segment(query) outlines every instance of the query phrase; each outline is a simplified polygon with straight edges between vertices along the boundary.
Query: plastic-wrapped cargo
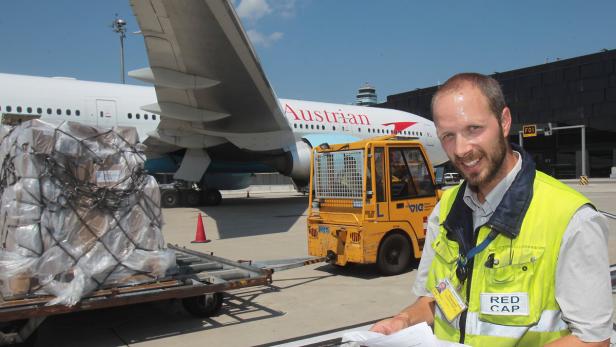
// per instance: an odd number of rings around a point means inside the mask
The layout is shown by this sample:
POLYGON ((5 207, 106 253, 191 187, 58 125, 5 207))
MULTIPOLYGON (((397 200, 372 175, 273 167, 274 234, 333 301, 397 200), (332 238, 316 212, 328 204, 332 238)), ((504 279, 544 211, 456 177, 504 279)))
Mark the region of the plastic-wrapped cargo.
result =
POLYGON ((159 188, 155 180, 144 172, 144 146, 137 142, 137 134, 134 128, 100 129, 73 122, 57 124, 34 120, 12 128, 4 126, 0 130, 0 292, 5 299, 42 295, 56 296, 49 304, 75 305, 84 295, 101 288, 150 282, 166 276, 175 266, 174 252, 167 249, 161 233, 162 219, 159 188))

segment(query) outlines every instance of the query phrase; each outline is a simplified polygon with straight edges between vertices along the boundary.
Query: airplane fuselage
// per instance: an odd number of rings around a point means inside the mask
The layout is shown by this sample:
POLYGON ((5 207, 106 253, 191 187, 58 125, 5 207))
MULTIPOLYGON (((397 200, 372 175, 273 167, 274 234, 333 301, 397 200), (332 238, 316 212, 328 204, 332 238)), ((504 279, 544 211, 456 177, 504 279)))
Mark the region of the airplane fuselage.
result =
MULTIPOLYGON (((84 81, 61 77, 40 77, 0 73, 0 113, 5 114, 29 116, 46 120, 76 121, 95 126, 105 127, 120 126, 131 126, 136 128, 143 142, 157 127, 160 121, 160 115, 142 111, 141 107, 157 101, 155 91, 153 87, 84 81)), ((396 110, 286 99, 279 99, 280 106, 296 139, 308 141, 314 146, 324 142, 347 142, 352 140, 389 134, 397 134, 417 138, 423 142, 433 162, 438 163, 446 161, 437 138, 432 122, 416 115, 396 110)))

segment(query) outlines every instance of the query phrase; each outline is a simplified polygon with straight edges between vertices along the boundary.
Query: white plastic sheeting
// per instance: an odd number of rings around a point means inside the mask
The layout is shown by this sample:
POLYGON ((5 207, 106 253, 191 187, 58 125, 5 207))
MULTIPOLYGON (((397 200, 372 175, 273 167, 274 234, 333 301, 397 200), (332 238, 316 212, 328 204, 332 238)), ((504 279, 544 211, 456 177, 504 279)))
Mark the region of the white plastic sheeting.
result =
POLYGON ((155 180, 144 172, 143 146, 138 144, 136 130, 129 128, 99 129, 72 122, 55 125, 34 119, 14 128, 3 127, 0 132, 0 292, 5 299, 41 295, 52 295, 56 297, 48 304, 74 305, 85 295, 100 288, 149 282, 165 276, 175 264, 174 252, 166 248, 161 232, 162 220, 159 189, 155 180))

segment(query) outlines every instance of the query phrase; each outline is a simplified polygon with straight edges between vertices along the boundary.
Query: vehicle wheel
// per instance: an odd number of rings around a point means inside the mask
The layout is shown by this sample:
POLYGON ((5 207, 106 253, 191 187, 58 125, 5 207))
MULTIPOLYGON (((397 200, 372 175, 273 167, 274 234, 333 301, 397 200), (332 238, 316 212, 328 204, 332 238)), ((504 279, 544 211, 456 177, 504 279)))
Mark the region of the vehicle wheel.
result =
POLYGON ((170 208, 177 207, 179 204, 179 195, 177 191, 175 190, 163 190, 161 194, 161 201, 162 207, 166 208, 170 208))
POLYGON ((185 309, 191 314, 196 317, 209 317, 214 315, 218 313, 222 306, 224 296, 220 291, 215 293, 206 294, 194 297, 190 297, 182 299, 182 304, 185 309))
POLYGON ((198 206, 200 204, 201 196, 200 192, 199 192, 195 190, 190 190, 185 192, 184 193, 184 200, 187 206, 192 207, 198 206))
POLYGON ((203 201, 206 206, 215 206, 220 204, 222 200, 221 192, 216 189, 206 189, 203 194, 203 201))
POLYGON ((409 240, 401 234, 397 233, 393 233, 386 236, 382 241, 379 250, 377 260, 377 267, 382 274, 387 276, 400 274, 408 268, 412 254, 409 240))
MULTIPOLYGON (((9 337, 10 335, 24 333, 23 329, 27 324, 29 320, 25 319, 23 320, 14 321, 8 322, 4 322, 0 323, 0 332, 3 334, 7 334, 3 337, 9 337)), ((19 343, 15 343, 14 341, 9 340, 3 341, 16 347, 28 347, 35 346, 38 340, 38 329, 34 327, 34 330, 30 332, 27 338, 23 341, 19 343)))

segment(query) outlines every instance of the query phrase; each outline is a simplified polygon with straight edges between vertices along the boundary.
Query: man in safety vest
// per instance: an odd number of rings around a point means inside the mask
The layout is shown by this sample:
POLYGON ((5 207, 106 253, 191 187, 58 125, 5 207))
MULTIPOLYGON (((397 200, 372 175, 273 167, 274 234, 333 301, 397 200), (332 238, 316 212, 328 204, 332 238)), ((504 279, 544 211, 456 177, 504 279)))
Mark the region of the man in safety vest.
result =
POLYGON ((584 196, 549 176, 537 171, 531 156, 519 147, 507 142, 511 124, 511 115, 498 82, 487 76, 474 73, 462 73, 454 76, 441 86, 432 99, 432 111, 439 139, 450 160, 464 177, 464 182, 452 189, 446 190, 429 219, 426 242, 413 290, 419 299, 396 316, 376 323, 371 330, 388 334, 424 321, 432 325, 437 338, 474 346, 608 346, 612 328, 612 302, 607 245, 607 221, 584 196))

